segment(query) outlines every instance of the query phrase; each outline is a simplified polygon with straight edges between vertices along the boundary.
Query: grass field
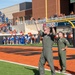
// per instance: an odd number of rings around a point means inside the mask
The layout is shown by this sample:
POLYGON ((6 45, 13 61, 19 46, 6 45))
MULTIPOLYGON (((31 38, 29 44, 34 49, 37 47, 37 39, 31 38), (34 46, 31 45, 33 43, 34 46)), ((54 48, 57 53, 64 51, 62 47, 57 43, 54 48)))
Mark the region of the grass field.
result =
MULTIPOLYGON (((0 61, 0 75, 39 75, 39 73, 37 69, 35 68, 24 66, 16 64, 8 63, 9 62, 0 61)), ((50 75, 50 72, 48 71, 46 71, 46 75, 50 75)), ((61 74, 57 73, 56 75, 63 75, 65 74, 61 74)))
MULTIPOLYGON (((1 46, 29 46, 38 47, 42 47, 42 43, 37 44, 39 43, 35 43, 33 44, 26 44, 28 45, 23 44, 19 44, 7 45, 0 45, 1 46)), ((57 47, 57 46, 56 42, 53 46, 53 47, 57 47)), ((68 46, 72 48, 74 46, 72 45, 68 46)))

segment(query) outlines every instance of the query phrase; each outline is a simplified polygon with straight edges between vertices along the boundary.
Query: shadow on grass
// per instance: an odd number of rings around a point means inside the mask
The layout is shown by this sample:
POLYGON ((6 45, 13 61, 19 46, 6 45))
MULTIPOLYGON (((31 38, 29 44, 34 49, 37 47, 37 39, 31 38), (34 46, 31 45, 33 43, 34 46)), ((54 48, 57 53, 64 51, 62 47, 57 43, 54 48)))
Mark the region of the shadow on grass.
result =
POLYGON ((40 75, 38 70, 33 68, 29 68, 25 67, 23 68, 33 71, 34 75, 40 75))

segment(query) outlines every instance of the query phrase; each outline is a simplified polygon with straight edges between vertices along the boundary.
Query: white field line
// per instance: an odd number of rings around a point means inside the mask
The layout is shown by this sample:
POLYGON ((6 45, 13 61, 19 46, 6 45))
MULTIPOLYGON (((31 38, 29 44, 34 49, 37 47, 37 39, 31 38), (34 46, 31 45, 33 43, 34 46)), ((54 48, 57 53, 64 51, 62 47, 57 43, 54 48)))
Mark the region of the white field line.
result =
MULTIPOLYGON (((38 67, 30 65, 20 63, 16 62, 8 61, 9 60, 4 60, 0 59, 0 61, 6 62, 9 63, 15 64, 19 65, 24 66, 35 68, 39 69, 38 68, 38 67)), ((71 75, 73 74, 63 73, 65 75, 71 75)), ((56 73, 60 73, 62 72, 56 71, 56 73)), ((45 70, 50 71, 49 69, 45 69, 45 70)))

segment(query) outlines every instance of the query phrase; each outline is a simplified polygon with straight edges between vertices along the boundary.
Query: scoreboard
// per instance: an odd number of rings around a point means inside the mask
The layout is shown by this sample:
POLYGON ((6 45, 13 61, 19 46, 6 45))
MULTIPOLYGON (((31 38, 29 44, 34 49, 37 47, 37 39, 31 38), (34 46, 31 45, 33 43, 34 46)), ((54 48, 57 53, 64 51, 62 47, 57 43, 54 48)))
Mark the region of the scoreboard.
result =
POLYGON ((70 0, 70 3, 75 3, 75 0, 70 0))

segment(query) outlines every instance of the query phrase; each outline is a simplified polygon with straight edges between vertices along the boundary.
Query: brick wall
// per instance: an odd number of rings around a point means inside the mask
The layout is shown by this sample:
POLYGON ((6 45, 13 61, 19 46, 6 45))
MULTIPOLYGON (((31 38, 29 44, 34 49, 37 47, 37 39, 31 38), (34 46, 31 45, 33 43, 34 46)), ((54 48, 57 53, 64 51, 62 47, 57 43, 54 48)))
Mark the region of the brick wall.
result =
POLYGON ((12 14, 13 16, 13 22, 15 25, 16 17, 19 22, 21 16, 23 19, 24 20, 25 20, 25 16, 29 18, 27 19, 31 18, 28 16, 32 16, 32 9, 28 10, 24 11, 26 10, 18 12, 12 14))
MULTIPOLYGON (((32 0, 32 7, 33 11, 32 12, 33 16, 35 19, 40 18, 45 18, 45 0, 32 0)), ((48 0, 48 17, 49 17, 57 13, 58 14, 60 14, 60 0, 48 0)))
POLYGON ((32 12, 33 16, 35 19, 40 18, 45 18, 45 4, 44 0, 32 0, 32 7, 33 11, 32 12))

